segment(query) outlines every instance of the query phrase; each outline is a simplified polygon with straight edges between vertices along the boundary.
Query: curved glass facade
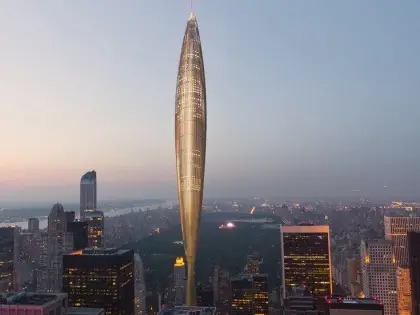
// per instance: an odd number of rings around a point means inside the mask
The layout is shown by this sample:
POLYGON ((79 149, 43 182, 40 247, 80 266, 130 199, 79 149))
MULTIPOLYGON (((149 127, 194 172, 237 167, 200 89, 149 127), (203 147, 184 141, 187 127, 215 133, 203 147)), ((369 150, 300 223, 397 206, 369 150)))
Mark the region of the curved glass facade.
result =
POLYGON ((175 117, 175 139, 178 192, 183 238, 188 271, 187 280, 187 290, 186 299, 187 305, 196 305, 195 297, 196 293, 195 284, 195 261, 203 196, 203 187, 205 168, 206 138, 206 89, 203 56, 197 21, 194 15, 190 14, 186 28, 180 58, 177 81, 175 117))

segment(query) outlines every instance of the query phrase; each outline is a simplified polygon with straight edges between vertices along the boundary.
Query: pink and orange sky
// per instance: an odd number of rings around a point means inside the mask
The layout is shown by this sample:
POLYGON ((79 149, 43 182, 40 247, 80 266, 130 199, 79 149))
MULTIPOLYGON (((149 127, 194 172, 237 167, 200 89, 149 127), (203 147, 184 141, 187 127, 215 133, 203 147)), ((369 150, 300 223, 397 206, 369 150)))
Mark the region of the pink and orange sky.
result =
MULTIPOLYGON (((420 198, 420 174, 419 121, 420 43, 418 39, 420 2, 416 0, 398 2, 391 0, 363 0, 328 2, 297 0, 221 0, 197 1, 194 5, 198 20, 203 47, 208 99, 208 134, 205 197, 262 195, 292 197, 355 196, 354 189, 366 196, 420 198)), ((190 1, 149 0, 21 1, 0 1, 0 200, 78 201, 80 175, 92 169, 98 170, 98 199, 127 198, 176 197, 174 142, 174 109, 177 68, 183 34, 190 8, 190 1)))

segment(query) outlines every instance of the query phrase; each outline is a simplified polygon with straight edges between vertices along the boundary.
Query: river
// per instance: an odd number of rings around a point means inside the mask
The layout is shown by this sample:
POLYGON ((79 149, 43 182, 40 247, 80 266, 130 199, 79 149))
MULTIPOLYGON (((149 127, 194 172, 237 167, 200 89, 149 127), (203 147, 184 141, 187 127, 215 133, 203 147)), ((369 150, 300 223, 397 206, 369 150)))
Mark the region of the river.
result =
MULTIPOLYGON (((165 208, 172 206, 174 202, 162 202, 164 203, 155 204, 139 207, 122 208, 118 209, 118 208, 110 210, 104 211, 105 217, 113 217, 135 212, 143 211, 147 209, 150 210, 154 210, 160 207, 165 208)), ((12 226, 16 226, 24 229, 28 229, 28 221, 12 222, 4 222, 0 223, 0 227, 12 226)), ((43 218, 44 219, 40 219, 39 226, 40 229, 45 229, 48 224, 48 220, 43 218)))

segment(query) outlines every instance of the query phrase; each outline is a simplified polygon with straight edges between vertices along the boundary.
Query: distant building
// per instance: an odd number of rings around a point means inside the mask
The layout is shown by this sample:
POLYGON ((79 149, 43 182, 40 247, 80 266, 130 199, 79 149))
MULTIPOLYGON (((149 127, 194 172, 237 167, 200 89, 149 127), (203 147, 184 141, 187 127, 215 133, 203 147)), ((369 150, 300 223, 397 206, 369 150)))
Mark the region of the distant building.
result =
POLYGON ((384 304, 384 315, 398 315, 397 298, 396 273, 396 263, 393 254, 393 247, 391 241, 384 240, 378 239, 380 240, 362 240, 360 248, 361 264, 363 282, 363 291, 366 297, 377 297, 380 302, 384 304))
POLYGON ((41 237, 41 250, 39 267, 37 273, 37 292, 61 292, 62 290, 63 254, 73 251, 73 234, 68 232, 67 223, 67 216, 62 205, 57 202, 52 208, 48 218, 48 225, 46 234, 43 233, 41 237))
POLYGON ((244 269, 244 273, 247 274, 255 275, 260 273, 260 265, 262 262, 262 257, 258 254, 255 253, 247 256, 247 261, 244 269))
POLYGON ((67 228, 68 232, 73 234, 73 250, 81 250, 86 248, 89 247, 88 228, 88 223, 84 221, 75 221, 68 223, 67 228))
POLYGON ((281 247, 283 252, 282 259, 282 283, 283 297, 290 295, 293 288, 303 284, 307 286, 313 295, 318 296, 328 295, 332 293, 332 276, 331 263, 329 226, 300 225, 298 226, 281 226, 281 247))
POLYGON ((408 242, 409 264, 409 270, 411 277, 411 295, 412 315, 420 315, 420 233, 416 232, 408 232, 408 242))
POLYGON ((144 274, 143 264, 139 254, 135 252, 134 257, 135 279, 135 291, 134 295, 135 301, 135 315, 146 315, 146 287, 145 283, 144 274))
POLYGON ((267 275, 261 275, 255 276, 249 275, 240 275, 231 279, 232 300, 231 311, 231 315, 268 315, 268 296, 267 275))
POLYGON ((67 224, 68 224, 75 221, 75 211, 65 211, 66 219, 67 224))
POLYGON ((134 299, 135 285, 134 254, 132 250, 112 249, 86 249, 81 251, 77 251, 63 256, 63 291, 68 293, 69 305, 73 307, 81 307, 104 308, 106 315, 122 314, 127 315, 134 315, 134 299))
POLYGON ((301 285, 293 288, 290 294, 284 300, 284 310, 283 315, 316 315, 321 314, 321 310, 320 312, 317 308, 317 298, 313 297, 310 293, 309 289, 305 285, 301 285))
POLYGON ((33 233, 39 231, 39 219, 37 218, 29 218, 28 221, 28 232, 33 233))
POLYGON ((325 303, 326 309, 325 314, 328 315, 384 315, 384 307, 378 300, 372 299, 347 298, 337 297, 332 298, 327 298, 325 303))
POLYGON ((104 244, 104 213, 101 211, 90 211, 86 210, 84 213, 84 218, 88 225, 88 248, 101 248, 105 247, 104 244))
POLYGON ((84 211, 89 210, 97 210, 97 176, 96 171, 91 171, 84 174, 81 179, 80 184, 80 219, 84 221, 84 211))
POLYGON ((361 288, 361 272, 360 257, 358 254, 356 257, 350 258, 347 259, 347 274, 348 276, 347 281, 348 281, 347 285, 351 293, 351 296, 355 297, 359 296, 360 293, 362 289, 361 288))
POLYGON ((186 280, 186 269, 183 257, 177 257, 175 262, 174 265, 174 288, 175 294, 174 305, 184 305, 185 303, 186 291, 185 292, 186 280))
POLYGON ((14 227, 1 227, 0 230, 0 292, 7 292, 12 291, 15 289, 19 289, 19 282, 17 269, 17 265, 19 257, 19 243, 18 245, 19 234, 18 230, 14 227))
POLYGON ((21 292, 19 293, 6 293, 0 294, 0 315, 20 315, 22 314, 27 315, 67 315, 67 294, 59 293, 46 294, 46 293, 41 294, 33 293, 21 292))

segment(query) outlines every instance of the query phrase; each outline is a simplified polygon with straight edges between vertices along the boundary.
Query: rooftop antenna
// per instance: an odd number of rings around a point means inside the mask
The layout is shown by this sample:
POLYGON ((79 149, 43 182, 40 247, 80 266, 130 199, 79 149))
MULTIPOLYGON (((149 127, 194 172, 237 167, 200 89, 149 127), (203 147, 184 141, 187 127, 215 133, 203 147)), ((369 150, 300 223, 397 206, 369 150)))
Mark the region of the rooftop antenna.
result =
POLYGON ((190 0, 190 7, 192 13, 193 11, 193 0, 190 0))

